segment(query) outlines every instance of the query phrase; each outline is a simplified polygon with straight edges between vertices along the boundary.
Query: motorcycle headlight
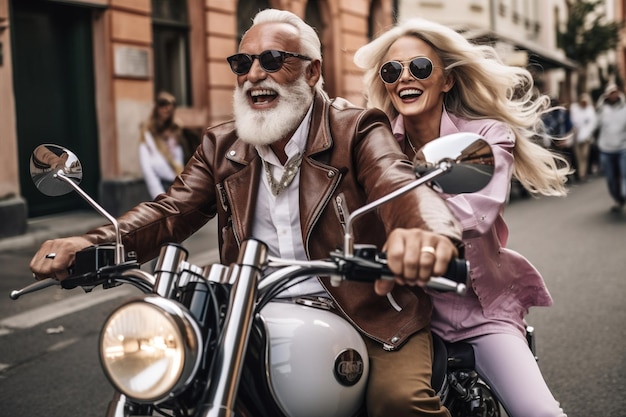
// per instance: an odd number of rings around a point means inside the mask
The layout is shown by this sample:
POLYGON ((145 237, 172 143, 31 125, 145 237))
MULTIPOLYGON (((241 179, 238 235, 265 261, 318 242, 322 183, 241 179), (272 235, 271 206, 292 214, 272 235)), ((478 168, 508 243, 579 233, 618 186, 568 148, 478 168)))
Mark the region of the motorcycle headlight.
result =
POLYGON ((100 357, 105 373, 115 388, 130 398, 140 402, 159 402, 183 390, 192 379, 199 366, 202 353, 202 337, 198 326, 189 312, 175 301, 152 295, 136 300, 131 300, 114 311, 107 320, 100 335, 100 357))

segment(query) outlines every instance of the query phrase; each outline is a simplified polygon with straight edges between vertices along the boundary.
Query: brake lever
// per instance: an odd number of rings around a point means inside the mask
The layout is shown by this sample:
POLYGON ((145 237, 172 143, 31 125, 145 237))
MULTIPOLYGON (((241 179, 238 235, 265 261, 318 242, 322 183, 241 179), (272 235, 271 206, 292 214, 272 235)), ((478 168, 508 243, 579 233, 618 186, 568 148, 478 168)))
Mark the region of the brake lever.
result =
POLYGON ((126 271, 130 269, 139 269, 140 265, 134 261, 130 261, 117 265, 107 265, 100 268, 96 271, 83 273, 83 274, 71 276, 65 279, 60 282, 63 289, 71 289, 81 286, 85 292, 89 292, 98 285, 102 285, 105 289, 120 285, 114 283, 113 275, 121 275, 126 271))
POLYGON ((11 300, 16 300, 22 295, 38 291, 45 288, 55 285, 61 285, 60 281, 56 279, 52 278, 47 278, 42 280, 35 282, 21 289, 11 291, 10 296, 11 300))

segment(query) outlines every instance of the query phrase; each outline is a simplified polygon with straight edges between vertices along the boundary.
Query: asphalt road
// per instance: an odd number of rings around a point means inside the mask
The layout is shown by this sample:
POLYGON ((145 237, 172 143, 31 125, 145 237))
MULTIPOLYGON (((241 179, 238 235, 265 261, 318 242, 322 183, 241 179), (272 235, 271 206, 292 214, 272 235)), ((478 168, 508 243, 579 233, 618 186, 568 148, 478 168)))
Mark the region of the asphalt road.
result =
POLYGON ((557 198, 517 201, 508 208, 505 217, 510 227, 509 247, 516 249, 530 259, 544 276, 554 300, 552 308, 532 308, 528 320, 536 329, 539 364, 553 392, 570 417, 626 417, 626 213, 616 214, 608 211, 612 203, 603 178, 594 178, 588 183, 573 187, 569 196, 564 199, 557 198))
MULTIPOLYGON (((527 321, 536 328, 539 363, 548 383, 569 417, 626 417, 626 302, 626 212, 618 215, 609 213, 610 200, 602 179, 594 178, 590 182, 572 187, 569 197, 513 200, 504 214, 510 227, 509 246, 527 256, 543 274, 554 298, 554 307, 532 309, 527 321)), ((124 299, 138 293, 124 288, 84 295, 81 290, 63 291, 51 288, 11 301, 8 296, 10 291, 33 281, 27 268, 33 249, 0 252, 0 416, 25 417, 102 416, 113 391, 101 372, 97 352, 99 330, 108 313, 124 299)))

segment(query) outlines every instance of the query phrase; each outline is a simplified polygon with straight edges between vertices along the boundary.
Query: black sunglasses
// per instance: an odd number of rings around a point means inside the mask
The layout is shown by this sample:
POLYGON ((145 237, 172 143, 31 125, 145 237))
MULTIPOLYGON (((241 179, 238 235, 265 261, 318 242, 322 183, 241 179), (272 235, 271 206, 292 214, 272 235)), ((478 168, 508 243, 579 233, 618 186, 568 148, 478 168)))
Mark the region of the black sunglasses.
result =
POLYGON ((395 84, 400 78, 404 69, 405 64, 408 63, 408 67, 410 72, 413 77, 419 80, 424 80, 430 77, 435 67, 433 63, 429 58, 421 56, 422 57, 416 57, 407 61, 388 61, 382 65, 379 71, 379 75, 383 82, 387 84, 395 84))
POLYGON ((313 59, 312 58, 295 53, 276 50, 266 50, 257 55, 253 55, 242 53, 235 54, 227 58, 227 60, 233 72, 238 75, 244 75, 248 73, 255 59, 258 59, 262 69, 268 73, 275 72, 281 69, 286 58, 292 57, 310 61, 313 59))
POLYGON ((156 103, 158 107, 162 107, 171 106, 169 105, 175 106, 175 102, 170 100, 164 99, 158 99, 156 103))

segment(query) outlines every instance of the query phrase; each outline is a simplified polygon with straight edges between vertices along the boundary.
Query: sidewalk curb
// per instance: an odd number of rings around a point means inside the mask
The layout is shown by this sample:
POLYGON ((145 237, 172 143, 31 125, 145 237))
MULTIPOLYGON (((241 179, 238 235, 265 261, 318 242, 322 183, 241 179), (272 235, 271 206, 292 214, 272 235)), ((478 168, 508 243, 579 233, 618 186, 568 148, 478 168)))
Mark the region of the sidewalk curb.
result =
POLYGON ((40 218, 36 218, 28 221, 27 232, 22 235, 0 239, 0 252, 6 252, 31 248, 35 249, 45 241, 49 239, 71 236, 82 234, 93 228, 107 223, 107 220, 100 216, 85 212, 76 212, 67 214, 48 216, 40 218))
MULTIPOLYGON (((96 213, 85 211, 73 212, 31 219, 28 223, 27 233, 18 236, 0 239, 0 253, 24 250, 32 250, 33 254, 43 242, 50 239, 80 235, 94 228, 108 223, 107 219, 96 213)), ((189 252, 191 261, 199 266, 203 266, 219 262, 219 251, 217 247, 216 220, 214 219, 186 240, 183 245, 189 252)))

